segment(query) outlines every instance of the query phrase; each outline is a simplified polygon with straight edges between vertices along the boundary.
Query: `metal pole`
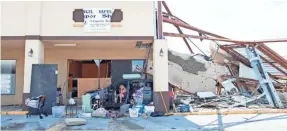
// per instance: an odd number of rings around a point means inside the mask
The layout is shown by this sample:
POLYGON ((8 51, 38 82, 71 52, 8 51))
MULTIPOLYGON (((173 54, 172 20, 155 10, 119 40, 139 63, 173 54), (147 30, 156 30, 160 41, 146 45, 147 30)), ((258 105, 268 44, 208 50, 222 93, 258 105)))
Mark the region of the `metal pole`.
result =
POLYGON ((99 60, 98 71, 98 89, 100 89, 100 68, 101 70, 100 65, 101 60, 99 60))
POLYGON ((217 109, 217 116, 218 120, 217 118, 218 122, 218 127, 219 131, 224 131, 224 128, 222 119, 222 115, 218 106, 217 105, 216 111, 217 109))

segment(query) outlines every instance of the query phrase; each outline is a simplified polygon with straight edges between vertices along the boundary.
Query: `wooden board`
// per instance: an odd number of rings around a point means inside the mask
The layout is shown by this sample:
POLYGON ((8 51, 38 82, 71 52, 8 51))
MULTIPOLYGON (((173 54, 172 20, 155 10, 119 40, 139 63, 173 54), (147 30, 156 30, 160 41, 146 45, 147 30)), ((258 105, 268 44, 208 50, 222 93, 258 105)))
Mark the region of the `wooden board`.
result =
MULTIPOLYGON (((77 79, 78 83, 78 96, 81 97, 85 92, 98 89, 98 78, 79 78, 77 79)), ((110 85, 111 83, 111 78, 100 78, 100 87, 103 88, 104 88, 110 85)))

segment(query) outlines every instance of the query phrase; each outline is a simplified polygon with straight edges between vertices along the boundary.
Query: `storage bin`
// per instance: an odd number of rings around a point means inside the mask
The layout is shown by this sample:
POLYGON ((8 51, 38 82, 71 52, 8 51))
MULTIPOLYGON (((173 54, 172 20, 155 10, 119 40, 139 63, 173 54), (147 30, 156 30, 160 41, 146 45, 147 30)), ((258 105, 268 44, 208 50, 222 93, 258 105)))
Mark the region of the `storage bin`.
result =
POLYGON ((140 108, 129 108, 129 113, 130 117, 138 117, 138 109, 140 108))
POLYGON ((133 108, 136 108, 138 110, 138 114, 141 115, 144 111, 144 105, 138 105, 133 108))
POLYGON ((64 117, 65 113, 65 106, 53 106, 52 109, 52 114, 54 118, 60 118, 64 117))
POLYGON ((92 107, 91 102, 92 104, 91 99, 91 94, 88 93, 88 94, 83 95, 82 98, 82 109, 84 113, 92 113, 93 109, 90 107, 92 107))

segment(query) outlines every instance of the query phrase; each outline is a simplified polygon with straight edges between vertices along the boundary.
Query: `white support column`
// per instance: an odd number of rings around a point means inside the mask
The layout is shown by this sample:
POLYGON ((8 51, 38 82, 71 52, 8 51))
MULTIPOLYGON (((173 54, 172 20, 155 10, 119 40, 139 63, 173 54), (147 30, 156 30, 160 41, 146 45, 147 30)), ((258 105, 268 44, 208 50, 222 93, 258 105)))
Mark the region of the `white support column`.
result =
POLYGON ((26 40, 25 47, 25 57, 24 74, 24 84, 23 93, 30 93, 31 77, 32 68, 32 64, 40 64, 44 63, 44 47, 43 43, 39 40, 26 40), (31 56, 30 52, 31 53, 30 51, 34 52, 32 54, 31 56))
POLYGON ((23 93, 30 93, 30 89, 31 75, 32 64, 37 64, 44 63, 44 46, 42 42, 38 39, 36 39, 41 33, 41 14, 42 2, 40 1, 31 1, 29 2, 25 2, 26 14, 26 35, 35 37, 35 39, 31 40, 26 40, 25 43, 25 56, 24 75, 24 84, 23 93), (31 57, 29 57, 29 53, 31 49, 33 52, 33 56, 31 57))
MULTIPOLYGON (((43 43, 39 40, 41 33, 41 24, 42 6, 42 2, 40 1, 32 1, 28 2, 25 2, 26 14, 25 19, 26 17, 26 35, 28 39, 26 39, 25 44, 25 55, 24 76, 24 82, 23 93, 22 104, 24 104, 25 99, 29 97, 30 97, 31 76, 32 70, 32 65, 35 64, 40 64, 44 63, 44 47, 43 43), (31 50, 33 52, 32 56, 28 56, 31 50)), ((23 107, 24 110, 27 110, 24 106, 23 107)))
POLYGON ((169 112, 170 105, 170 101, 168 83, 168 49, 167 40, 162 39, 160 40, 155 40, 153 44, 153 100, 155 107, 155 111, 168 112, 169 112))
POLYGON ((163 91, 168 91, 168 49, 167 40, 161 39, 163 40, 155 40, 153 44, 153 74, 154 92, 163 91), (162 50, 162 54, 161 56, 161 52, 162 50))

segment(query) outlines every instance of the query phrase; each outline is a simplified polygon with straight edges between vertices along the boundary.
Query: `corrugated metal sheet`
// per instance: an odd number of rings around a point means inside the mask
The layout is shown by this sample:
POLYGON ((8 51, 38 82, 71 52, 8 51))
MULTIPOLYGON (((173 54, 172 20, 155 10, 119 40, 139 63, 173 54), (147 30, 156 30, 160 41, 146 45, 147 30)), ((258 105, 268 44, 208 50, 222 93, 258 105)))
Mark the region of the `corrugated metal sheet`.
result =
MULTIPOLYGON (((268 63, 265 63, 263 64, 266 70, 273 75, 283 75, 282 73, 273 67, 268 63)), ((234 50, 236 51, 247 58, 247 55, 245 51, 245 48, 235 48, 234 50)), ((261 52, 258 50, 257 50, 259 54, 268 60, 268 61, 273 62, 274 62, 271 58, 265 55, 261 52)), ((275 65, 284 71, 287 72, 287 70, 283 68, 283 67, 276 63, 274 63, 275 65)))

